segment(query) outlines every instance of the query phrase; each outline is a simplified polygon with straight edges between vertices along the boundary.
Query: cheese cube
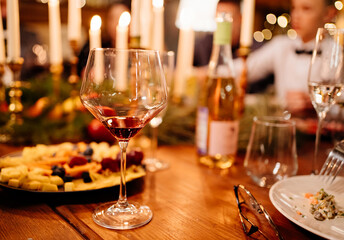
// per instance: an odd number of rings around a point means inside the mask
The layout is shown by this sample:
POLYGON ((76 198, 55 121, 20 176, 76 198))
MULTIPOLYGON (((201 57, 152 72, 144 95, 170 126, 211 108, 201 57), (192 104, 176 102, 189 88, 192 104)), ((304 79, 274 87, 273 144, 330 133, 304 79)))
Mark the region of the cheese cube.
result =
POLYGON ((38 181, 27 181, 23 183, 22 188, 29 190, 40 190, 41 186, 42 188, 42 183, 38 181))
POLYGON ((57 192, 58 190, 58 188, 56 184, 47 183, 43 183, 42 186, 41 190, 43 191, 50 192, 57 192))
POLYGON ((13 169, 14 170, 10 171, 1 172, 1 177, 0 181, 3 182, 7 182, 11 179, 17 179, 19 178, 21 174, 20 171, 13 169))
POLYGON ((64 188, 65 192, 71 191, 75 191, 74 190, 75 187, 73 182, 67 182, 64 184, 64 188))
POLYGON ((8 181, 8 185, 14 187, 18 188, 20 185, 20 181, 17 179, 11 179, 8 181))

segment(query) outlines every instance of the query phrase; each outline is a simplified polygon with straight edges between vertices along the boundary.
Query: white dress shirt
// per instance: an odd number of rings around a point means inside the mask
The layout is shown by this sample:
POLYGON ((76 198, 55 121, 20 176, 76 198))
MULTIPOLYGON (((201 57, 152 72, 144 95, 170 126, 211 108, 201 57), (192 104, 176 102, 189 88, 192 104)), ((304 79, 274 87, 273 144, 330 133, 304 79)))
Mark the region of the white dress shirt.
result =
MULTIPOLYGON (((295 50, 299 50, 312 51, 314 46, 315 41, 314 40, 304 44, 300 38, 293 40, 290 39, 285 35, 275 37, 269 42, 265 44, 260 48, 250 54, 247 60, 247 76, 248 82, 256 82, 266 77, 270 74, 274 74, 274 85, 277 98, 283 103, 285 103, 285 96, 288 91, 301 91, 308 94, 308 88, 307 81, 309 68, 311 61, 311 54, 296 54, 295 50)), ((240 72, 242 67, 242 60, 239 58, 234 61, 237 76, 240 76, 240 72)))

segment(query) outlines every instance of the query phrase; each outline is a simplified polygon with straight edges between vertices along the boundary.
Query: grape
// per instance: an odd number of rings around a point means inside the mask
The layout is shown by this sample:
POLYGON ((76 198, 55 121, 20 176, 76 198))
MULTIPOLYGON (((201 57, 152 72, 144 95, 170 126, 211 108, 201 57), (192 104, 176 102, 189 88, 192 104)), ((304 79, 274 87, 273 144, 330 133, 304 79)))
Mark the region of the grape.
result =
POLYGON ((92 181, 92 179, 90 177, 89 172, 83 172, 81 176, 85 183, 93 182, 92 181))
POLYGON ((120 161, 117 160, 117 157, 116 159, 108 158, 103 158, 103 160, 101 162, 102 168, 103 170, 108 169, 109 169, 113 172, 118 172, 120 169, 120 161))

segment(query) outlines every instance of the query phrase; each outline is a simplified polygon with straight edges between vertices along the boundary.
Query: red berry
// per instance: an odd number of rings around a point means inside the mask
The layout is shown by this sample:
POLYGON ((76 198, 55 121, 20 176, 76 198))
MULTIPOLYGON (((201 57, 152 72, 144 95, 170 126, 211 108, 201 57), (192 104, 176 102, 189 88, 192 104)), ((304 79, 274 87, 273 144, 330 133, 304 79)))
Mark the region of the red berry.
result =
POLYGON ((69 167, 73 167, 77 165, 84 165, 88 163, 87 159, 83 156, 74 156, 70 158, 69 167))
POLYGON ((103 158, 103 160, 101 162, 102 168, 103 170, 108 169, 112 171, 113 172, 118 172, 120 169, 120 161, 114 160, 116 159, 108 158, 103 158))
POLYGON ((134 165, 141 165, 141 163, 143 159, 144 156, 142 151, 140 150, 132 150, 128 153, 127 154, 127 166, 134 165))

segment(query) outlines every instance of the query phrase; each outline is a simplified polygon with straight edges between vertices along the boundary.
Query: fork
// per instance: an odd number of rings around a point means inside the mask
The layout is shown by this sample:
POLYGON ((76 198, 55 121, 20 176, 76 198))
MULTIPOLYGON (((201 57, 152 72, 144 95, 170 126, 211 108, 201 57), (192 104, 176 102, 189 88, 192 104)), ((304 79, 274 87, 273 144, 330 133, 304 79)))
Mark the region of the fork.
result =
POLYGON ((326 183, 330 180, 330 184, 334 181, 338 174, 341 170, 344 164, 344 140, 340 141, 335 147, 329 154, 319 174, 319 175, 324 181, 326 183))

